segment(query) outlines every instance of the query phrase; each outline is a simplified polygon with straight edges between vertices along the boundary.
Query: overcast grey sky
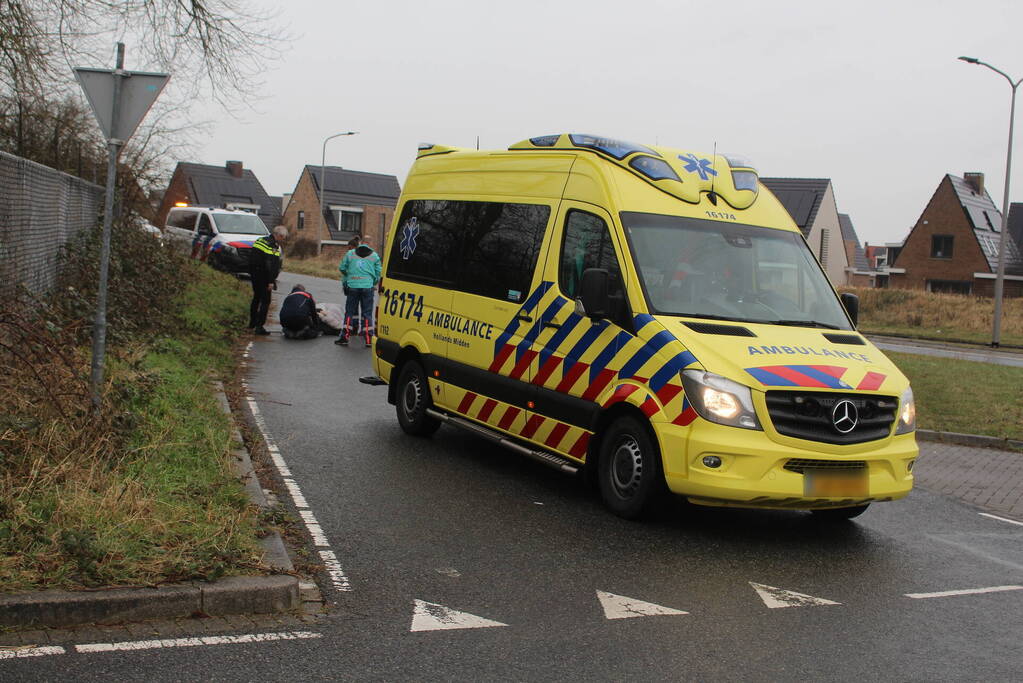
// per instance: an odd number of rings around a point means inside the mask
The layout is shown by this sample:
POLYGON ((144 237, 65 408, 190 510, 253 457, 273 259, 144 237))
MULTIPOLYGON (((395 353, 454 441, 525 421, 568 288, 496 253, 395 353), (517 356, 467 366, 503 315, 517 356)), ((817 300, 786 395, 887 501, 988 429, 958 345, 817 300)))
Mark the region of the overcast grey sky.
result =
MULTIPOLYGON (((319 164, 325 136, 354 129, 361 135, 332 140, 327 147, 327 165, 396 175, 402 184, 420 141, 470 147, 503 148, 525 138, 548 133, 584 132, 707 152, 714 148, 752 158, 762 176, 832 178, 839 211, 850 214, 862 242, 898 241, 905 237, 945 173, 983 172, 995 205, 1001 206, 1011 89, 997 73, 955 60, 960 55, 976 56, 1020 79, 1023 75, 1023 0, 753 1, 573 0, 332 2, 293 0, 280 6, 281 17, 297 38, 253 96, 258 111, 218 120, 196 161, 214 164, 237 158, 254 171, 271 194, 291 193, 304 164, 319 164)), ((1012 197, 1023 202, 1023 153, 1014 170, 1012 197)))

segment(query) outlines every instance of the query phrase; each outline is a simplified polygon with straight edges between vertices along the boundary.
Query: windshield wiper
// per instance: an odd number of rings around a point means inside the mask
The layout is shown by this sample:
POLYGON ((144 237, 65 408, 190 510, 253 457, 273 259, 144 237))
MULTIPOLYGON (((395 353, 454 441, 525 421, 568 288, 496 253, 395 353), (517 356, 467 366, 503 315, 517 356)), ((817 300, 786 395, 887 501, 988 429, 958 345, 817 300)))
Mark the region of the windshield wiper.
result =
POLYGON ((777 320, 767 321, 771 324, 774 324, 788 326, 794 326, 831 329, 838 330, 843 328, 836 325, 821 322, 813 320, 799 320, 794 319, 790 320, 777 320))

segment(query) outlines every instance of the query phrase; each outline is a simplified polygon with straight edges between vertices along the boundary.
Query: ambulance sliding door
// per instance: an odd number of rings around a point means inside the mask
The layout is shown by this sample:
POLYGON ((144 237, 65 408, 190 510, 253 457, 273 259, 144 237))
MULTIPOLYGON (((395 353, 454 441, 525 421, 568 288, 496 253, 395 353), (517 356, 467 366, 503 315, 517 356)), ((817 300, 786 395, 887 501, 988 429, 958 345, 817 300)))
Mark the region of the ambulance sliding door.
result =
POLYGON ((458 263, 451 266, 458 271, 452 303, 452 316, 438 322, 448 340, 449 356, 446 364, 448 408, 479 422, 518 435, 528 431, 530 424, 529 402, 535 365, 531 344, 539 330, 536 312, 546 290, 541 285, 537 266, 548 225, 554 212, 552 205, 497 198, 491 201, 448 201, 459 212, 462 230, 462 252, 458 263))

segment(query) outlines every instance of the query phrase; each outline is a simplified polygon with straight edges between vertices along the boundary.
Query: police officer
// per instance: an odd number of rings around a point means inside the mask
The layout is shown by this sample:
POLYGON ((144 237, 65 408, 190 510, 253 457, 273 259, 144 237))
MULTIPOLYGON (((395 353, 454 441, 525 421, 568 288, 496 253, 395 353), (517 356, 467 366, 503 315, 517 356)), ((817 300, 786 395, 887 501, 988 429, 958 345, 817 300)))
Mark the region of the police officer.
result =
POLYGON ((286 226, 278 225, 273 230, 271 234, 260 237, 249 251, 249 269, 253 291, 253 296, 250 308, 250 318, 248 327, 258 335, 267 335, 270 333, 264 327, 268 313, 272 290, 276 290, 276 281, 282 266, 282 246, 288 238, 288 232, 286 226))
POLYGON ((316 302, 302 284, 296 284, 281 305, 279 316, 285 337, 291 339, 309 339, 317 337, 321 333, 319 317, 316 311, 316 302))

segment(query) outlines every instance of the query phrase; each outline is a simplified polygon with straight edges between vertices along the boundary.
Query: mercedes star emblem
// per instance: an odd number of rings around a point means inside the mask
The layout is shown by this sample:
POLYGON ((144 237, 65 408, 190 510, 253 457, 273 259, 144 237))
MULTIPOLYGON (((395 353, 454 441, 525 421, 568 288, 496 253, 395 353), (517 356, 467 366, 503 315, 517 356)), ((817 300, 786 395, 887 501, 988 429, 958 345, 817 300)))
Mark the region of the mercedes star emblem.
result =
POLYGON ((836 403, 832 412, 832 421, 837 431, 843 434, 847 434, 855 428, 858 422, 858 410, 852 400, 844 399, 836 403))

